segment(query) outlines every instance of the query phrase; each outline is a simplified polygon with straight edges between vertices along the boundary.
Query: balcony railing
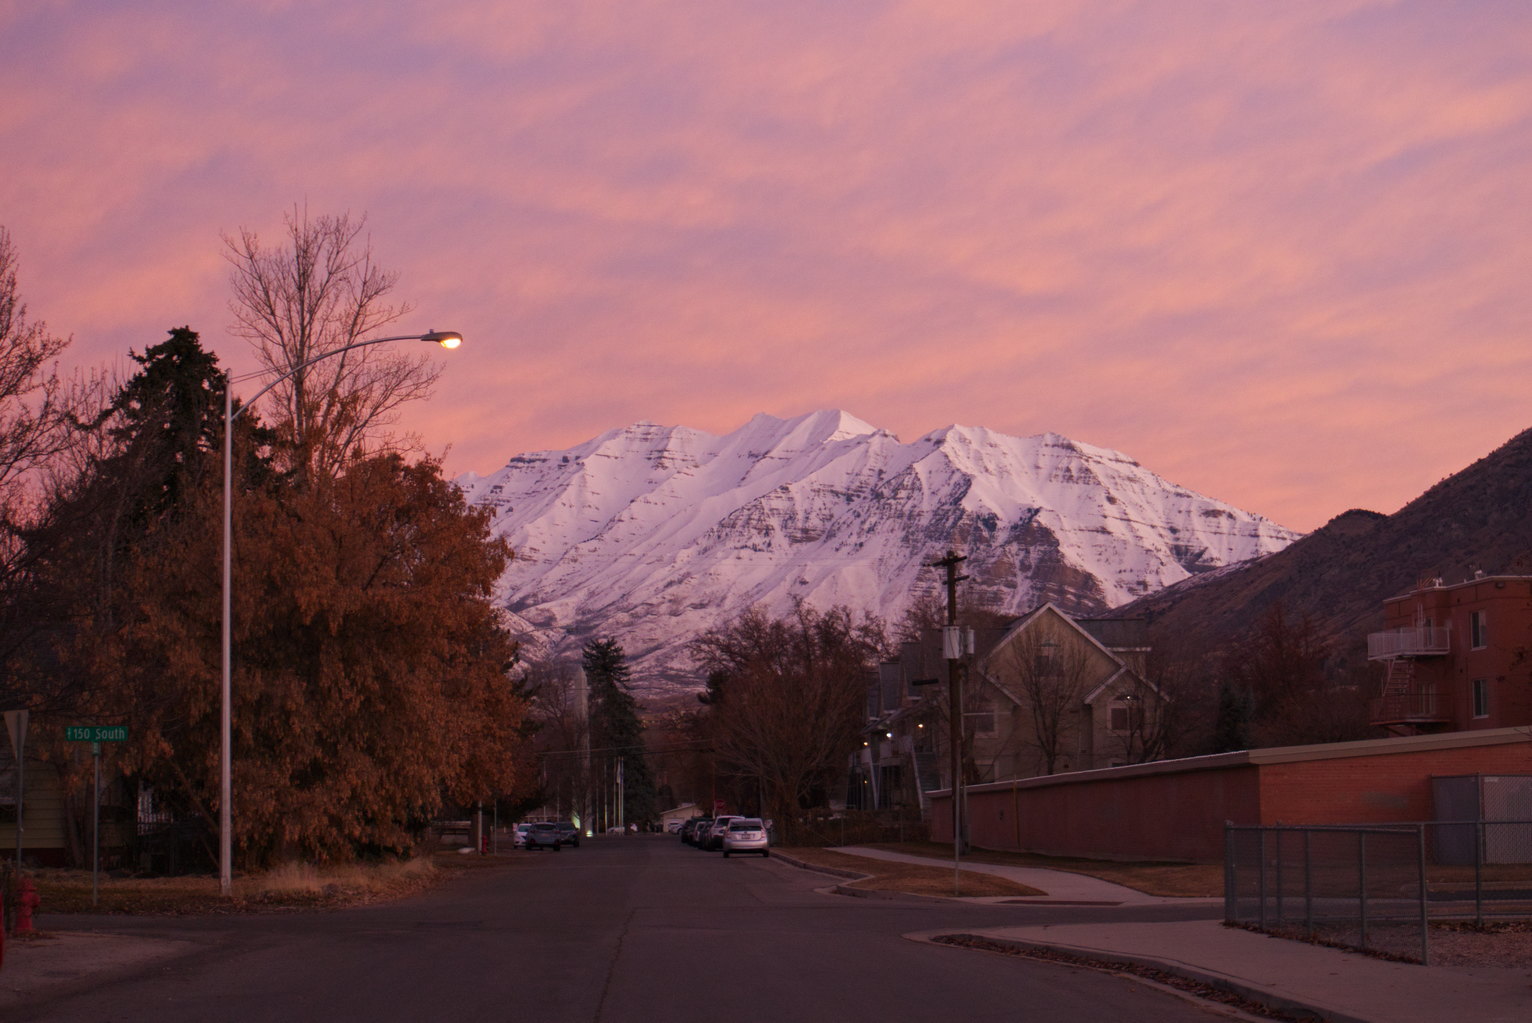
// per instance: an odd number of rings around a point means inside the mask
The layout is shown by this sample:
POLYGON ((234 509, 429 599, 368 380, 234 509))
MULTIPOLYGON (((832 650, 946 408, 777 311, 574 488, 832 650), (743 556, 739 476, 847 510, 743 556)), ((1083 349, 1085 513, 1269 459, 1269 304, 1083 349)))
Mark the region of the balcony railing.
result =
POLYGON ((1446 700, 1433 688, 1424 690, 1419 689, 1398 693, 1387 694, 1371 701, 1371 723, 1375 725, 1414 723, 1425 724, 1452 721, 1446 700))
POLYGON ((1450 652, 1450 629, 1446 627, 1413 627, 1373 633, 1368 636, 1368 656, 1371 661, 1407 656, 1440 656, 1450 652))

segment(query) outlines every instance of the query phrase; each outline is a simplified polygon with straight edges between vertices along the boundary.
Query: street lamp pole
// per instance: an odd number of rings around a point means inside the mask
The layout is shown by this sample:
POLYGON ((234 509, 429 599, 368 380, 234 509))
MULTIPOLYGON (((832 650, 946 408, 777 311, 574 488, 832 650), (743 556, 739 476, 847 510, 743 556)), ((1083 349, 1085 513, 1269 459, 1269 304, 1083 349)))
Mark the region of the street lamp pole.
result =
POLYGON ((384 337, 355 342, 304 361, 271 381, 237 410, 233 409, 232 377, 226 381, 225 394, 223 452, 222 619, 221 634, 220 793, 219 824, 219 892, 224 896, 232 895, 232 710, 231 691, 232 657, 231 583, 232 573, 232 440, 234 419, 270 390, 310 365, 353 349, 392 341, 415 340, 431 342, 454 350, 463 343, 461 335, 453 331, 432 331, 424 334, 384 337))

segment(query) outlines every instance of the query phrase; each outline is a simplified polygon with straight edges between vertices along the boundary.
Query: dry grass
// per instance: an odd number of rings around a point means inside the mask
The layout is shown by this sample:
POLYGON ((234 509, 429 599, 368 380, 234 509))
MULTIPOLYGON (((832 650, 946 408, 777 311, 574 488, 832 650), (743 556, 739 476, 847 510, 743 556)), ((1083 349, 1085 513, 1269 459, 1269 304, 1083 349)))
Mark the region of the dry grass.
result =
MULTIPOLYGON (((1197 864, 1154 862, 1133 863, 1072 858, 974 849, 963 858, 970 862, 1058 870, 1088 875, 1158 897, 1221 897, 1223 893, 1223 867, 1219 864, 1197 864)), ((933 842, 878 843, 869 847, 910 854, 951 859, 952 846, 933 842)))
MULTIPOLYGON (((423 890, 439 882, 445 869, 465 866, 440 857, 418 857, 410 860, 322 867, 305 864, 289 864, 264 872, 235 877, 233 895, 226 900, 219 893, 217 877, 209 875, 143 878, 102 876, 99 883, 99 902, 92 907, 92 880, 89 871, 43 869, 28 871, 38 887, 43 913, 94 912, 112 914, 182 915, 221 914, 303 908, 335 908, 401 897, 423 890)), ((480 861, 483 857, 459 857, 480 861)))
POLYGON ((847 887, 869 890, 948 897, 1018 897, 1043 895, 1039 890, 996 876, 968 871, 960 871, 955 891, 954 872, 951 868, 934 865, 910 864, 858 856, 821 848, 787 848, 780 851, 794 859, 813 865, 872 875, 867 878, 847 883, 847 887))
POLYGON ((1477 926, 1467 923, 1433 923, 1429 940, 1432 965, 1443 966, 1493 967, 1524 969, 1532 966, 1532 921, 1508 921, 1477 926))

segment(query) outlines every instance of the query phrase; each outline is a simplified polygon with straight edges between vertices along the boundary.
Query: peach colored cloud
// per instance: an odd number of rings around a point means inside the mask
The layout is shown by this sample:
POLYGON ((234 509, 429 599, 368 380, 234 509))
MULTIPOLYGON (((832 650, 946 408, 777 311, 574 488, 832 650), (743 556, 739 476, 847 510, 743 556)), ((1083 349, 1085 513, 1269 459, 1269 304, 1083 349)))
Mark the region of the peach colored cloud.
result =
POLYGON ((13 232, 31 312, 74 338, 73 360, 106 363, 189 322, 239 371, 254 363, 230 334, 219 234, 243 226, 275 232, 286 208, 369 213, 375 251, 417 308, 408 329, 458 328, 470 342, 448 362, 437 398, 406 417, 432 450, 452 445, 448 469, 488 471, 519 450, 562 447, 639 418, 726 431, 760 410, 785 416, 833 404, 908 437, 956 421, 1022 434, 1050 430, 1120 449, 1177 481, 1304 529, 1354 505, 1389 511, 1526 426, 1532 224, 1532 9, 1520 4, 1334 0, 1257 5, 1195 0, 1029 3, 592 2, 206 3, 160 0, 120 8, 62 0, 0 9, 0 141, 13 157, 0 181, 0 221, 13 232))

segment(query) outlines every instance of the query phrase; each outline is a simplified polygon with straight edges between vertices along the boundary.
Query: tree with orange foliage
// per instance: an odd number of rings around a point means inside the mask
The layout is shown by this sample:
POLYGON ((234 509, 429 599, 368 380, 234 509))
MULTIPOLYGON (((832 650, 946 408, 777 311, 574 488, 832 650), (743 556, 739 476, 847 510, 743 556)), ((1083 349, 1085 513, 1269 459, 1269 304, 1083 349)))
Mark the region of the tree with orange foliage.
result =
MULTIPOLYGON (((433 463, 382 456, 354 463, 334 480, 313 479, 302 490, 276 487, 240 495, 234 616, 234 822, 241 861, 254 866, 294 856, 334 861, 368 850, 402 851, 443 802, 470 803, 514 790, 524 707, 507 674, 516 649, 489 598, 511 552, 488 534, 488 515, 469 507, 433 463)), ((135 562, 132 587, 143 595, 135 619, 119 632, 115 658, 141 695, 131 728, 139 760, 129 765, 157 787, 183 794, 188 808, 205 814, 216 805, 217 765, 216 616, 213 532, 193 530, 135 562)))

